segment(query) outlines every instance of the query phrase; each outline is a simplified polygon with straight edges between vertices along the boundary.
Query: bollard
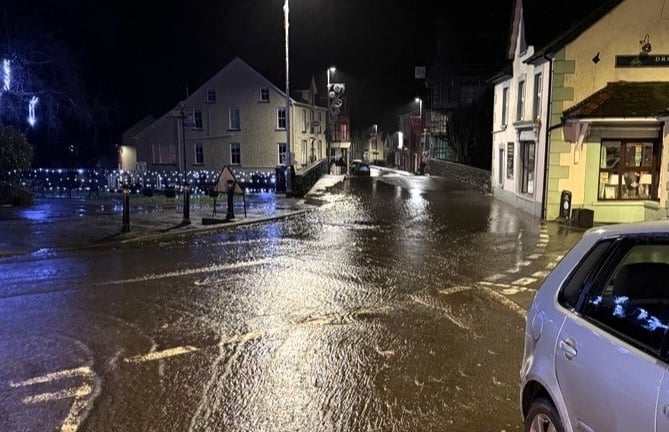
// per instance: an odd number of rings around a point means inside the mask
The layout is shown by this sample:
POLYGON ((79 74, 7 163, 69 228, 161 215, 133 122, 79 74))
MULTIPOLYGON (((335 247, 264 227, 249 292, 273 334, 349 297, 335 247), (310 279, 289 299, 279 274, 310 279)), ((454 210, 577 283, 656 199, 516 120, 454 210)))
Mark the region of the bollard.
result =
POLYGON ((122 187, 123 199, 123 219, 122 232, 130 232, 129 215, 129 202, 130 190, 128 185, 124 183, 122 187))
POLYGON ((233 203, 234 191, 235 182, 232 180, 227 180, 227 211, 226 220, 234 219, 234 212, 233 207, 234 207, 233 203))
POLYGON ((183 216, 182 225, 188 225, 192 222, 190 222, 189 212, 190 208, 189 199, 189 195, 190 187, 188 182, 184 182, 183 189, 184 198, 183 212, 183 216))

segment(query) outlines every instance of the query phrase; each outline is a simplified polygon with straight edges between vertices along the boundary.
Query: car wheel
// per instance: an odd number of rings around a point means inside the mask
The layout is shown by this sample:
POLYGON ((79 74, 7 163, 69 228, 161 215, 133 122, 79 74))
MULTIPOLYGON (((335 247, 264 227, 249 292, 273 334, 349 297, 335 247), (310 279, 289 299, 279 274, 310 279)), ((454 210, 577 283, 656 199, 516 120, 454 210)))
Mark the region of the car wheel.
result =
POLYGON ((525 432, 564 432, 564 429, 557 411, 552 403, 542 397, 533 402, 525 420, 525 432))

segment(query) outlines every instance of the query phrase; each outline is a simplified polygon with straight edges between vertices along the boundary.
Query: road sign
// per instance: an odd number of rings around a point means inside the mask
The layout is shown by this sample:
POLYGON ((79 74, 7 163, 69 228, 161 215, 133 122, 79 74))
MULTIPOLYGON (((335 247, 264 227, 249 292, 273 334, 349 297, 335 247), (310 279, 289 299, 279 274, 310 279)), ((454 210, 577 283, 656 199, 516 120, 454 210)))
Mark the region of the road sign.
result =
POLYGON ((228 166, 225 166, 219 174, 214 189, 216 192, 223 193, 227 192, 228 188, 228 181, 233 182, 234 186, 234 192, 237 193, 242 194, 244 193, 240 186, 237 182, 235 177, 231 170, 228 166))

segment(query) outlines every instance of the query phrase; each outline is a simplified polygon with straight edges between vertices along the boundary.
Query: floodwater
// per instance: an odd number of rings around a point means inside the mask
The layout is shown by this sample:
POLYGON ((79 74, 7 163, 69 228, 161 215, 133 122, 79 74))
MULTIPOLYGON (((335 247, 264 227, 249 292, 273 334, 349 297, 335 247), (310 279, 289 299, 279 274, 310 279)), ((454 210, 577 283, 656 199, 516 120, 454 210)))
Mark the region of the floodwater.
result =
POLYGON ((521 430, 517 391, 524 322, 523 309, 480 288, 479 282, 517 266, 533 252, 540 236, 540 221, 478 192, 440 178, 380 174, 374 170, 371 177, 353 177, 321 198, 319 209, 290 218, 207 234, 108 249, 90 249, 0 261, 3 282, 0 297, 0 431, 502 431, 521 430))

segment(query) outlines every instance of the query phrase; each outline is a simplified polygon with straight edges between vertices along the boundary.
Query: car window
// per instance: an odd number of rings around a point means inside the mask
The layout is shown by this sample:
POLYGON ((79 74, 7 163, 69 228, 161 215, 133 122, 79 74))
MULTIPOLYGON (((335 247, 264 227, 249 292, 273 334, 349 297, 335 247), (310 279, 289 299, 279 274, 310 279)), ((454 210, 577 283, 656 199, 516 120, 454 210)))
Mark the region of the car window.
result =
POLYGON ((654 243, 642 242, 629 242, 620 260, 610 267, 610 272, 597 289, 590 293, 583 309, 583 316, 618 337, 648 352, 659 355, 669 326, 669 243, 654 243))
POLYGON ((594 278, 594 271, 597 265, 602 259, 606 251, 610 248, 612 241, 608 240, 596 244, 579 264, 574 271, 569 277, 563 288, 559 293, 558 300, 561 305, 569 309, 576 307, 578 300, 586 284, 586 282, 594 278))

